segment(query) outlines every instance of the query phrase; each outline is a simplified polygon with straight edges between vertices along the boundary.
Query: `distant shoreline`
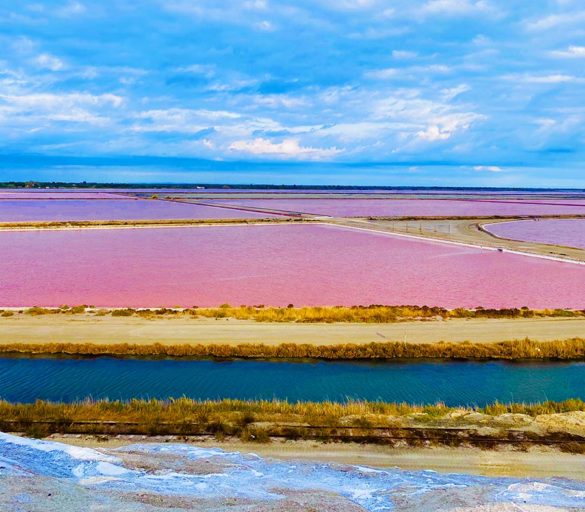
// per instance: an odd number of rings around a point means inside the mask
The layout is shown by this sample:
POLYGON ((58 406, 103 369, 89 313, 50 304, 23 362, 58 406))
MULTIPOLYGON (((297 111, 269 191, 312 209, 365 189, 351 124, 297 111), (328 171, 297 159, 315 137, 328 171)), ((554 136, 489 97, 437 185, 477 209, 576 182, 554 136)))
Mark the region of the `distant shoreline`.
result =
POLYGON ((200 183, 141 183, 97 182, 17 181, 0 182, 0 189, 26 189, 32 191, 49 188, 70 189, 101 189, 105 188, 122 189, 193 189, 198 190, 213 189, 264 190, 268 189, 281 190, 372 190, 411 190, 422 191, 426 190, 435 191, 439 190, 472 191, 492 191, 497 192, 501 191, 522 192, 563 192, 572 193, 585 191, 585 189, 575 188, 549 188, 499 187, 447 187, 433 186, 351 185, 309 185, 295 184, 291 185, 275 184, 260 184, 200 183))

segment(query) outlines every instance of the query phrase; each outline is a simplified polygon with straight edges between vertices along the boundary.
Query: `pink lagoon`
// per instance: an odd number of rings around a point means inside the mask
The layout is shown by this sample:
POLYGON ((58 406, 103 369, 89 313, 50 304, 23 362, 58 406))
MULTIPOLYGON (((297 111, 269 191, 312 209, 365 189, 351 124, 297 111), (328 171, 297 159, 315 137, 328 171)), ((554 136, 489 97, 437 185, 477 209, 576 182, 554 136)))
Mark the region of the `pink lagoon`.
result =
POLYGON ((31 221, 74 221, 97 220, 133 220, 156 219, 229 219, 270 217, 269 214, 259 213, 242 210, 158 200, 138 199, 129 199, 119 195, 119 199, 68 199, 64 200, 52 199, 28 199, 0 200, 0 222, 31 221))
POLYGON ((103 192, 87 192, 69 191, 65 192, 43 191, 31 191, 21 190, 19 191, 0 191, 0 200, 14 200, 21 199, 25 200, 40 199, 66 200, 75 199, 129 199, 125 195, 103 192))
POLYGON ((216 306, 226 302, 235 305, 331 305, 406 304, 453 307, 532 307, 585 308, 585 266, 500 252, 327 226, 305 225, 268 225, 182 228, 11 232, 0 233, 0 306, 81 304, 122 307, 191 306, 216 306))
POLYGON ((531 220, 507 222, 492 224, 484 226, 489 232, 499 237, 522 241, 558 245, 585 249, 585 219, 544 219, 542 220, 531 220))
MULTIPOLYGON (((423 199, 296 199, 249 199, 217 200, 219 204, 238 205, 249 207, 255 207, 336 217, 353 216, 463 216, 526 215, 585 214, 585 201, 574 200, 563 202, 537 202, 481 200, 423 199)), ((208 204, 214 201, 205 200, 208 204)))

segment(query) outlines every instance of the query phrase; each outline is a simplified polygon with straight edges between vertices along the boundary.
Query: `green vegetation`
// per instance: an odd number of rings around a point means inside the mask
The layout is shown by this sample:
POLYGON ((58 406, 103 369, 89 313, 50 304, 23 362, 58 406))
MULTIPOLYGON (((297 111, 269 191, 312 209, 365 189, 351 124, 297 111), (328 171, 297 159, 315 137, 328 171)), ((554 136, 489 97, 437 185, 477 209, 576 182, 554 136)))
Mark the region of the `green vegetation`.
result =
POLYGON ((30 344, 22 343, 4 344, 0 345, 0 353, 38 354, 53 355, 81 355, 92 356, 99 355, 141 357, 183 357, 200 358, 293 359, 353 360, 432 359, 533 360, 585 360, 585 338, 574 338, 568 340, 545 342, 536 342, 528 339, 495 343, 456 343, 444 342, 423 344, 396 342, 389 342, 362 344, 316 345, 308 344, 282 344, 278 345, 248 344, 231 345, 223 344, 190 344, 174 345, 152 344, 125 344, 57 343, 30 344))
POLYGON ((67 433, 105 435, 135 434, 156 435, 212 435, 218 438, 229 436, 249 441, 268 442, 273 438, 298 439, 314 439, 324 441, 353 441, 415 446, 436 444, 453 445, 469 444, 486 447, 509 444, 522 448, 529 444, 552 444, 568 451, 581 452, 585 438, 561 429, 538 429, 536 418, 554 419, 554 415, 585 411, 585 402, 578 400, 532 404, 494 404, 484 408, 453 408, 440 404, 424 406, 378 402, 355 402, 339 403, 331 402, 241 401, 237 400, 201 401, 181 398, 172 400, 86 401, 68 404, 39 401, 31 404, 0 402, 0 429, 4 431, 22 432, 39 437, 54 433, 67 433))
MULTIPOLYGON (((224 304, 217 308, 200 308, 195 306, 190 308, 133 309, 133 308, 89 310, 89 314, 120 316, 137 316, 145 318, 170 317, 215 318, 232 318, 240 320, 252 320, 263 322, 332 323, 336 322, 349 323, 389 323, 402 321, 423 320, 474 319, 482 318, 493 319, 566 317, 575 318, 585 318, 585 310, 555 309, 547 309, 535 310, 527 308, 489 309, 479 307, 474 309, 457 308, 451 310, 439 307, 417 306, 389 306, 383 305, 353 306, 295 307, 291 304, 286 307, 245 306, 233 307, 228 304, 224 304)), ((51 308, 34 307, 23 310, 23 313, 32 315, 85 313, 89 306, 84 305, 71 307, 51 308)))

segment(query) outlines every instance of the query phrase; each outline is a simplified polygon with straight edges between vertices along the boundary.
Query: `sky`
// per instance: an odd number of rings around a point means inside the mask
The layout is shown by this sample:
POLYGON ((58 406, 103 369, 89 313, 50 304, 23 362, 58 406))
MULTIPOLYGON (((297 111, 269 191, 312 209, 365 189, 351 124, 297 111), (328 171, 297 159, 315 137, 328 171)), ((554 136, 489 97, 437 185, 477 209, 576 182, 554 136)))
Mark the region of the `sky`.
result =
POLYGON ((582 0, 235 0, 62 0, 40 1, 6 0, 0 4, 0 180, 85 180, 90 181, 326 184, 537 187, 585 187, 585 5, 582 0))

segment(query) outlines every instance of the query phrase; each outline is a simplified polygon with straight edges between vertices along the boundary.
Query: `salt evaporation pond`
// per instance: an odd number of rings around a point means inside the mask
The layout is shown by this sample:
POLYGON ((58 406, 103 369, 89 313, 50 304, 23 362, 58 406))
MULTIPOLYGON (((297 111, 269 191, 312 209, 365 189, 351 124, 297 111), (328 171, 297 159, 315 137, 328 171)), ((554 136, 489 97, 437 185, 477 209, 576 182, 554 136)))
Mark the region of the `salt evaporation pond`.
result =
POLYGON ((530 202, 516 201, 428 199, 350 199, 262 199, 204 200, 211 204, 215 201, 219 204, 238 205, 249 207, 255 207, 337 217, 352 216, 484 216, 504 215, 508 216, 523 215, 585 214, 585 201, 573 200, 539 203, 535 201, 530 202))
POLYGON ((52 199, 30 199, 0 200, 0 222, 50 221, 122 220, 171 219, 203 219, 246 218, 261 218, 271 217, 270 214, 258 213, 249 211, 158 200, 118 198, 119 199, 83 199, 79 200, 73 199, 62 200, 52 199))
POLYGON ((1 357, 0 362, 0 398, 13 402, 33 402, 37 399, 64 402, 72 402, 87 398, 121 400, 182 397, 205 400, 233 399, 250 400, 327 401, 365 400, 417 404, 433 404, 442 402, 449 406, 484 406, 498 401, 504 403, 514 402, 535 403, 548 400, 563 401, 572 398, 585 399, 585 363, 531 363, 475 362, 346 362, 225 361, 170 359, 162 360, 118 359, 104 357, 79 359, 67 358, 18 358, 1 357))
POLYGON ((292 224, 286 225, 227 226, 147 229, 117 229, 62 231, 14 231, 0 233, 0 306, 83 304, 122 307, 218 306, 224 303, 236 305, 327 305, 410 304, 449 307, 483 307, 585 308, 585 266, 476 248, 323 225, 292 224))
POLYGON ((482 226, 491 233, 499 237, 522 241, 558 245, 585 249, 585 219, 544 219, 536 221, 517 221, 491 224, 482 226))
POLYGON ((0 507, 4 510, 42 510, 48 512, 83 510, 157 511, 196 510, 203 512, 218 511, 335 510, 347 512, 371 511, 432 510, 455 511, 479 509, 500 512, 515 510, 534 512, 575 510, 585 508, 585 483, 566 479, 528 479, 484 477, 461 474, 442 474, 431 471, 406 471, 398 469, 380 469, 363 466, 270 460, 254 455, 184 444, 138 444, 115 449, 92 449, 0 433, 0 507))
POLYGON ((54 200, 63 199, 67 200, 74 199, 128 199, 128 197, 121 194, 117 194, 104 192, 70 192, 43 192, 13 191, 0 191, 0 200, 21 199, 25 200, 38 199, 50 199, 54 200))

